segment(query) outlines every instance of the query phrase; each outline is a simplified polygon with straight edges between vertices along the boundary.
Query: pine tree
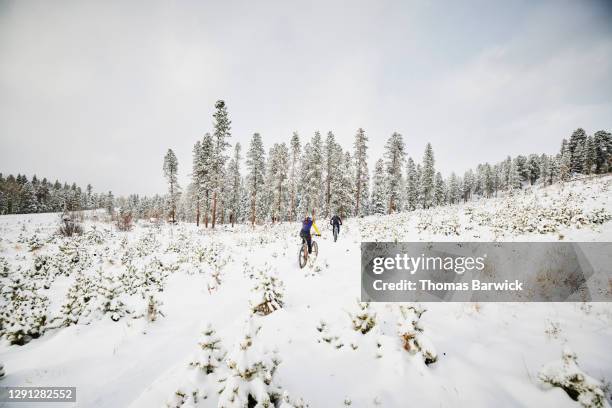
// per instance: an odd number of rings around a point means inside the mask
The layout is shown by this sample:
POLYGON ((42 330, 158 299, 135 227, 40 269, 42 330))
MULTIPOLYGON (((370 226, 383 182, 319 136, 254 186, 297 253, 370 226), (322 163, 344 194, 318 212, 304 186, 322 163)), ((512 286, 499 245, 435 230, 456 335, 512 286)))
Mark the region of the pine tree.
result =
POLYGON ((392 213, 401 209, 401 200, 403 184, 402 169, 405 153, 405 148, 402 135, 396 132, 394 132, 388 140, 385 146, 386 169, 387 177, 388 213, 392 213))
POLYGON ((332 188, 334 192, 334 196, 332 198, 331 207, 333 214, 339 215, 342 218, 348 217, 354 213, 354 205, 353 201, 355 197, 354 178, 355 170, 354 172, 353 161, 349 152, 342 153, 341 148, 338 146, 336 154, 340 157, 337 160, 338 165, 337 166, 338 174, 334 178, 332 188))
POLYGON ((29 213, 36 213, 38 209, 36 195, 35 190, 31 182, 26 182, 23 186, 21 191, 20 208, 20 212, 28 214, 29 213))
POLYGON ((172 221, 173 223, 176 222, 176 212, 179 196, 180 198, 180 189, 178 183, 177 177, 178 169, 178 161, 172 149, 168 149, 167 153, 164 159, 163 171, 169 186, 169 201, 171 213, 172 221))
POLYGON ((522 184, 522 177, 519 171, 518 160, 514 159, 511 164, 510 170, 509 189, 511 190, 520 189, 522 184))
POLYGON ((263 210, 263 193, 265 185, 265 154, 261 137, 259 133, 254 133, 247 154, 246 164, 248 173, 247 180, 247 187, 250 199, 250 220, 253 227, 256 221, 263 210))
POLYGON ((540 176, 540 168, 539 157, 535 154, 529 155, 526 165, 528 176, 529 181, 531 185, 534 185, 537 180, 540 176))
POLYGON ((387 211, 387 186, 385 174, 385 165, 383 160, 380 159, 376 162, 373 177, 373 188, 371 198, 372 214, 385 214, 387 211))
POLYGON ((300 202, 300 211, 303 215, 307 214, 315 216, 324 203, 323 172, 323 165, 322 142, 320 132, 316 132, 310 142, 306 144, 303 151, 300 182, 302 195, 300 202))
POLYGON ((435 177, 434 198, 435 204, 439 206, 445 204, 446 198, 446 187, 444 181, 440 172, 437 172, 435 177))
POLYGON ((367 153, 368 145, 367 147, 368 138, 363 128, 359 128, 355 136, 355 140, 353 145, 354 149, 355 171, 356 169, 355 180, 355 210, 354 214, 358 216, 367 214, 367 209, 363 210, 367 205, 367 192, 369 188, 368 184, 369 178, 367 160, 368 156, 367 153))
POLYGON ((190 366, 200 369, 204 375, 212 374, 219 368, 226 354, 220 340, 211 324, 208 324, 202 334, 201 341, 198 343, 199 347, 199 351, 195 358, 190 362, 190 366))
POLYGON ((240 206, 241 184, 240 166, 241 156, 241 147, 240 143, 236 143, 234 149, 234 154, 229 164, 228 168, 230 189, 229 190, 229 202, 230 218, 232 226, 233 227, 235 223, 240 216, 240 206))
POLYGON ((231 122, 229 119, 225 103, 223 100, 218 100, 215 104, 216 111, 213 115, 214 121, 213 144, 213 149, 211 170, 212 188, 212 220, 211 227, 214 229, 217 217, 217 203, 222 186, 222 182, 224 175, 225 164, 228 158, 225 152, 229 144, 226 139, 231 136, 230 129, 231 122))
POLYGON ((568 147, 570 155, 571 169, 569 170, 573 173, 580 173, 582 170, 582 165, 584 161, 583 156, 583 152, 584 146, 586 139, 586 133, 583 128, 578 128, 573 132, 571 136, 567 147, 568 147))
POLYGON ((289 150, 283 142, 282 144, 275 144, 270 150, 268 162, 268 175, 267 179, 270 201, 267 207, 270 209, 273 221, 280 221, 286 218, 287 196, 288 189, 287 182, 289 171, 289 150))
POLYGON ((608 132, 601 130, 596 132, 593 136, 593 142, 595 150, 595 155, 596 173, 601 174, 606 173, 612 170, 612 135, 608 132))
POLYGON ((435 179, 434 155, 432 147, 430 143, 427 143, 423 159, 423 166, 421 180, 421 195, 423 208, 429 208, 433 202, 434 198, 435 179))
POLYGON ((301 146, 299 136, 297 132, 294 132, 291 139, 290 148, 289 193, 290 198, 289 209, 289 220, 293 221, 297 220, 298 191, 299 183, 299 165, 301 157, 301 146))
POLYGON ((574 151, 571 157, 571 168, 573 173, 585 174, 585 170, 583 169, 583 165, 585 161, 585 143, 578 143, 576 146, 574 151))
POLYGON ((548 181, 550 176, 550 162, 549 158, 546 154, 542 154, 539 158, 539 170, 538 168, 540 184, 545 185, 549 185, 548 181))
POLYGON ((448 182, 448 199, 449 203, 454 204, 459 203, 461 195, 459 181, 456 176, 454 172, 452 172, 448 182))
POLYGON ((558 156, 551 156, 553 155, 549 156, 549 162, 550 170, 548 179, 548 183, 549 185, 553 183, 554 182, 558 181, 559 177, 559 161, 557 157, 558 156))
POLYGON ((201 211, 201 191, 200 187, 202 183, 203 171, 203 161, 202 146, 200 141, 197 141, 193 148, 192 171, 192 183, 188 190, 189 190, 189 194, 193 199, 195 207, 195 211, 196 225, 199 226, 201 211))
POLYGON ((353 330, 361 333, 362 334, 366 334, 375 327, 376 323, 376 312, 371 310, 369 302, 363 302, 357 301, 357 312, 349 314, 351 318, 353 330))
POLYGON ((211 206, 213 182, 213 159, 214 149, 212 136, 207 132, 203 137, 201 144, 200 160, 199 191, 200 200, 202 201, 202 205, 204 212, 204 222, 206 229, 211 218, 211 206))
POLYGON ((413 160, 410 156, 407 161, 406 172, 406 209, 409 211, 413 211, 417 208, 418 198, 418 188, 419 190, 417 179, 416 168, 413 160))
POLYGON ((28 342, 33 338, 37 338, 43 334, 47 325, 48 315, 47 311, 49 303, 48 298, 38 293, 38 289, 34 280, 27 280, 17 274, 13 274, 5 281, 0 295, 0 336, 2 336, 11 344, 22 345, 28 342))
POLYGON ((422 189, 421 185, 422 181, 422 167, 420 163, 419 162, 416 166, 415 174, 417 198, 417 205, 420 206, 422 202, 422 189))
POLYGON ((332 131, 328 132, 324 147, 324 158, 323 156, 325 170, 324 179, 325 188, 324 207, 324 215, 326 218, 330 216, 331 211, 332 191, 333 193, 332 187, 333 179, 338 177, 337 172, 338 168, 337 153, 338 148, 340 148, 335 141, 335 137, 332 131))
POLYGON ((596 171, 597 154, 596 150, 593 136, 589 135, 585 141, 583 159, 583 163, 582 167, 585 174, 590 174, 596 171))
POLYGON ((273 376, 280 361, 276 354, 266 352, 262 349, 257 340, 257 335, 261 327, 255 323, 254 319, 249 319, 243 338, 228 355, 226 359, 230 375, 225 381, 219 397, 218 408, 274 407, 274 401, 280 398, 280 391, 273 383, 273 376))
POLYGON ((111 191, 109 191, 105 199, 105 208, 108 214, 111 215, 114 213, 114 197, 111 191))
POLYGON ((256 283, 252 291, 253 293, 250 302, 252 312, 261 315, 267 315, 283 307, 284 288, 284 284, 275 273, 268 273, 260 270, 256 278, 256 283))
POLYGON ((571 153, 569 149, 565 149, 561 155, 559 159, 559 181, 566 181, 570 179, 572 170, 572 164, 571 153))

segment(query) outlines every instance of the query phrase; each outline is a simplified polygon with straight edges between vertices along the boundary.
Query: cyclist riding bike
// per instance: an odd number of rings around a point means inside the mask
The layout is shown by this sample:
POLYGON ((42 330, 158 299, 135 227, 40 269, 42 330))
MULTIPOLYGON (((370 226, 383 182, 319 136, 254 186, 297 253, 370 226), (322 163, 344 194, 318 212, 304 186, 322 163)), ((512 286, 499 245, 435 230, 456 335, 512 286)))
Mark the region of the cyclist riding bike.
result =
POLYGON ((311 254, 312 252, 312 246, 311 227, 314 227, 316 235, 320 236, 320 233, 313 219, 307 216, 302 223, 302 228, 300 232, 300 237, 306 241, 308 246, 308 253, 311 254))
POLYGON ((332 225, 332 228, 337 229, 338 235, 340 231, 340 226, 342 225, 342 221, 340 217, 338 215, 334 215, 330 220, 330 225, 332 225))

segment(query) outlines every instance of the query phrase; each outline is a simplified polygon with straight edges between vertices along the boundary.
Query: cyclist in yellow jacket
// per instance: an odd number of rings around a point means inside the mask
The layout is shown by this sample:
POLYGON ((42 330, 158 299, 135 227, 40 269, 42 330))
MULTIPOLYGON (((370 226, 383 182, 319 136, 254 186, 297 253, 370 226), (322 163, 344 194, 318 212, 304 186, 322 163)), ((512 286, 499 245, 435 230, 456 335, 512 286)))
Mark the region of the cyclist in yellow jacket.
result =
POLYGON ((302 223, 302 228, 300 232, 300 237, 306 240, 308 247, 308 251, 309 255, 312 251, 312 248, 311 227, 313 227, 317 236, 321 236, 320 232, 313 219, 307 216, 302 223))

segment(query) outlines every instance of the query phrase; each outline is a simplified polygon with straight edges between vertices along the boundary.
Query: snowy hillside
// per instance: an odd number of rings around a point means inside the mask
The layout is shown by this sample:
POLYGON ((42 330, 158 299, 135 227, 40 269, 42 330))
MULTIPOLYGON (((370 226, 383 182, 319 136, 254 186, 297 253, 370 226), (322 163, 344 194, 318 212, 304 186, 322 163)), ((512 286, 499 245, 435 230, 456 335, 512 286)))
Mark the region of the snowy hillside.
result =
POLYGON ((214 232, 192 224, 162 225, 139 223, 131 232, 121 232, 109 223, 85 220, 83 235, 69 239, 58 235, 59 214, 13 215, 0 217, 0 270, 2 286, 2 341, 0 357, 5 373, 1 386, 77 386, 77 407, 161 407, 166 406, 235 407, 250 394, 262 404, 269 399, 278 406, 350 407, 490 407, 562 407, 607 406, 612 378, 612 305, 604 303, 513 303, 359 304, 357 299, 360 293, 360 242, 365 241, 558 241, 612 241, 612 177, 603 177, 497 198, 398 214, 346 220, 336 243, 326 225, 320 225, 319 257, 302 270, 298 268, 299 225, 285 223, 255 227, 221 225, 214 232), (583 374, 582 390, 576 402, 560 386, 568 372, 583 374))

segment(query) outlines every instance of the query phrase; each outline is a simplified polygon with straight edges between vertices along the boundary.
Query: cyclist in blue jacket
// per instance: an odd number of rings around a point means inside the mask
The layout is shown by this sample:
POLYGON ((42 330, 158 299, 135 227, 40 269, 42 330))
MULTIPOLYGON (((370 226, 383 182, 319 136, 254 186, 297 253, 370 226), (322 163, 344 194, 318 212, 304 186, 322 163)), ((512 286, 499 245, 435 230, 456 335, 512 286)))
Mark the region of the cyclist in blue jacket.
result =
POLYGON ((302 222, 302 227, 300 233, 300 237, 306 241, 308 246, 308 253, 310 254, 312 251, 312 246, 311 227, 314 227, 316 234, 320 236, 320 233, 313 219, 307 216, 302 222))

